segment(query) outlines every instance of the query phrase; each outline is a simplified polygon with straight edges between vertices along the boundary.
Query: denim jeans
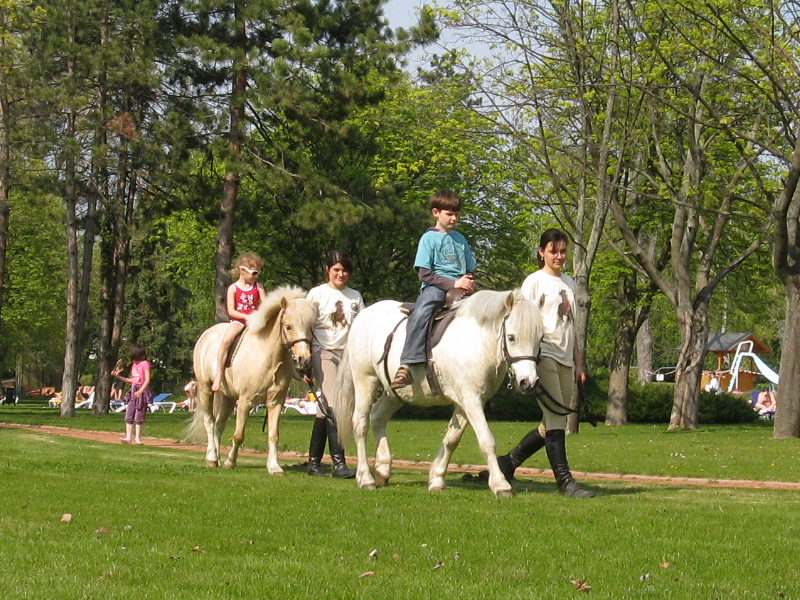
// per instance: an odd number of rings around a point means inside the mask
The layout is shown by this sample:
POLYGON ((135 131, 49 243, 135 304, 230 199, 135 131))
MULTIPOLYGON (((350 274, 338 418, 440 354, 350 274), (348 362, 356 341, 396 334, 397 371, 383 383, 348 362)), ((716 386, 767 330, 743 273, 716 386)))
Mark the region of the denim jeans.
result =
POLYGON ((401 364, 408 365, 423 363, 427 362, 426 346, 428 326, 434 314, 445 302, 446 292, 434 286, 427 286, 421 290, 414 309, 407 322, 405 343, 401 357, 401 364))

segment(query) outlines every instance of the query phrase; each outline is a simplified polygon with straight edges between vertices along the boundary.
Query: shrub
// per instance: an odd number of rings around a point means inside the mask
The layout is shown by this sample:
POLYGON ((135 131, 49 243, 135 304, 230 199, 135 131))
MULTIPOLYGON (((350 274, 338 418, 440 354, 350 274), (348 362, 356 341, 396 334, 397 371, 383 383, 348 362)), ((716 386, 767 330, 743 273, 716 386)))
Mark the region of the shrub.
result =
POLYGON ((758 418, 757 412, 753 410, 750 402, 746 397, 725 393, 717 394, 701 392, 699 404, 699 422, 705 424, 750 423, 755 422, 758 418))

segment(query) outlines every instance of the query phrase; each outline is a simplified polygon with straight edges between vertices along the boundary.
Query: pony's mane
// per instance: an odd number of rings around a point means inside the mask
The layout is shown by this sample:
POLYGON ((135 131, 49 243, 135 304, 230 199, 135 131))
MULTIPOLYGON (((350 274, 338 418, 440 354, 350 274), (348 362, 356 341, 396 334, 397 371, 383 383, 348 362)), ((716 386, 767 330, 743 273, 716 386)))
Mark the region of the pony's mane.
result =
POLYGON ((475 319, 477 321, 482 324, 491 324, 503 318, 508 313, 508 296, 513 292, 501 291, 482 290, 475 293, 462 300, 462 304, 459 308, 459 316, 475 319))
MULTIPOLYGON (((266 297, 257 310, 250 314, 247 320, 248 326, 252 331, 258 331, 266 327, 268 323, 278 315, 281 309, 281 304, 284 299, 287 301, 299 299, 304 299, 307 292, 298 286, 284 285, 276 288, 268 293, 266 297)), ((314 312, 313 304, 309 303, 311 312, 314 312)))
POLYGON ((464 299, 462 305, 459 309, 460 316, 474 319, 480 323, 490 325, 497 324, 508 315, 518 333, 526 338, 536 336, 542 325, 539 308, 524 296, 518 288, 512 291, 498 291, 482 290, 464 299), (509 301, 509 296, 513 296, 513 304, 518 310, 510 310, 509 301))

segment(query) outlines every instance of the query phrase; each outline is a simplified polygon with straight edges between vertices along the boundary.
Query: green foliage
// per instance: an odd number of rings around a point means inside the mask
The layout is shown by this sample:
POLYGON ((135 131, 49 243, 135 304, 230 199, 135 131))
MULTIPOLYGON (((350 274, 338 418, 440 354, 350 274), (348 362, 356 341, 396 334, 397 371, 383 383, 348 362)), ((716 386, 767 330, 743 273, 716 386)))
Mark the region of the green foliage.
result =
POLYGON ((19 365, 35 380, 40 379, 55 384, 57 371, 63 363, 65 314, 63 302, 66 285, 66 269, 64 232, 59 225, 63 206, 57 197, 44 193, 16 192, 11 194, 10 205, 10 239, 7 257, 6 292, 3 308, 3 325, 0 343, 2 349, 2 371, 11 374, 19 365))

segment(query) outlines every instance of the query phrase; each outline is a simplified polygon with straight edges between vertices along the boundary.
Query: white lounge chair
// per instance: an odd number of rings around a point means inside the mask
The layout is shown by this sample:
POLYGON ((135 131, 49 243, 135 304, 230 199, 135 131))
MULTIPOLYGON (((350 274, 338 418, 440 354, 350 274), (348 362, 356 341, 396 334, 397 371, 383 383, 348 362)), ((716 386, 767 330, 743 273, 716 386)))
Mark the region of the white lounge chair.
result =
POLYGON ((160 409, 160 410, 165 411, 172 413, 176 410, 177 404, 176 402, 168 401, 164 401, 173 394, 167 393, 163 393, 154 397, 152 402, 150 405, 150 411, 155 412, 160 409))

